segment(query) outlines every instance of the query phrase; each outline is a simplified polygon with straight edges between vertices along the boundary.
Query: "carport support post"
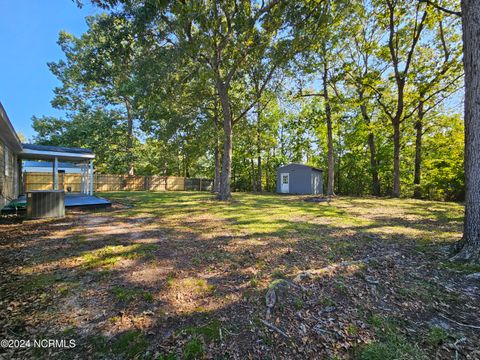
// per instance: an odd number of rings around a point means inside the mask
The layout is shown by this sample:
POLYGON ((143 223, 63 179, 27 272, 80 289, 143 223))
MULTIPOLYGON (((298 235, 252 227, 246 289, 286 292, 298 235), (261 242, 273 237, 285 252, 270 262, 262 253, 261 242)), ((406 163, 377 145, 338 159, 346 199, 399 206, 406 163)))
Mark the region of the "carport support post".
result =
POLYGON ((82 194, 86 194, 87 192, 87 177, 85 175, 85 165, 82 161, 82 176, 81 174, 82 182, 82 194))
POLYGON ((80 181, 79 192, 82 193, 83 191, 83 164, 80 164, 80 181))
POLYGON ((93 189, 94 173, 93 164, 93 160, 90 160, 90 178, 89 187, 90 185, 89 194, 91 196, 93 196, 93 189))
POLYGON ((84 180, 83 192, 86 196, 88 193, 88 164, 83 163, 83 170, 82 172, 84 180))
POLYGON ((56 157, 54 158, 53 167, 53 190, 58 190, 58 158, 56 157))

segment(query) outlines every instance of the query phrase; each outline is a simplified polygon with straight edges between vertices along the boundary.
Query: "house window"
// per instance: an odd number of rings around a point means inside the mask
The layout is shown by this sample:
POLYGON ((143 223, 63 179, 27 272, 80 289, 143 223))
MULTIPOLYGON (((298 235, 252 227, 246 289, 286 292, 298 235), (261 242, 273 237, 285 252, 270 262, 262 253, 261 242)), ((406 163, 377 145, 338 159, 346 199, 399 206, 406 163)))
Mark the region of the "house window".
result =
POLYGON ((282 178, 282 183, 284 184, 288 184, 289 182, 289 176, 287 175, 283 175, 282 178))

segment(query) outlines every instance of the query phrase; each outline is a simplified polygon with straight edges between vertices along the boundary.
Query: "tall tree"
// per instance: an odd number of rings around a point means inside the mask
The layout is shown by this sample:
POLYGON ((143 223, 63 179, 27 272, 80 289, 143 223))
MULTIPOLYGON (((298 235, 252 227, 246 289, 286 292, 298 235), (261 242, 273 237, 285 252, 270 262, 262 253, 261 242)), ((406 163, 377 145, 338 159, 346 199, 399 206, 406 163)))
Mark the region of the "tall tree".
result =
MULTIPOLYGON (((124 120, 124 114, 115 110, 95 109, 88 108, 68 115, 67 119, 59 119, 45 116, 32 118, 32 127, 38 134, 33 138, 36 143, 41 144, 58 146, 85 147, 93 149, 96 153, 95 166, 98 171, 109 173, 125 174, 128 170, 128 163, 125 158, 125 154, 124 150, 127 134, 127 126, 124 120)), ((134 143, 134 150, 137 154, 138 147, 138 143, 134 143)))
POLYGON ((413 64, 412 77, 412 84, 417 102, 405 116, 405 118, 415 117, 414 125, 415 131, 415 155, 414 178, 414 197, 422 197, 421 186, 422 150, 422 140, 425 129, 425 117, 433 110, 437 109, 439 105, 460 88, 463 75, 463 70, 461 60, 461 48, 458 43, 458 33, 455 28, 458 22, 457 18, 445 19, 443 13, 436 11, 431 14, 433 19, 432 28, 428 35, 429 39, 418 46, 418 54, 413 64))
POLYGON ((462 0, 461 5, 463 40, 463 57, 465 77, 465 113, 464 117, 465 125, 465 159, 464 163, 465 175, 465 209, 464 232, 462 240, 458 245, 458 252, 453 259, 480 262, 480 49, 478 45, 480 41, 480 2, 473 0, 462 0))
POLYGON ((329 25, 309 34, 315 40, 310 47, 306 48, 303 54, 305 59, 300 65, 302 72, 300 76, 304 74, 312 74, 319 77, 321 82, 321 90, 316 92, 312 90, 307 93, 303 94, 301 89, 298 97, 322 97, 324 108, 323 117, 327 130, 327 195, 334 195, 335 181, 335 155, 333 133, 333 127, 332 106, 334 102, 334 97, 338 98, 336 89, 339 78, 338 70, 339 68, 338 63, 342 53, 342 38, 345 36, 347 27, 344 21, 348 13, 349 3, 341 1, 334 2, 326 1, 324 20, 329 25))
POLYGON ((218 98, 217 94, 214 94, 214 106, 213 111, 214 111, 213 115, 214 121, 214 134, 215 132, 214 139, 215 142, 214 147, 214 159, 215 163, 214 176, 214 184, 213 191, 217 194, 220 190, 221 166, 221 157, 219 133, 219 109, 218 98))
POLYGON ((327 60, 326 47, 323 50, 323 66, 322 73, 323 95, 325 107, 325 117, 327 128, 327 195, 334 195, 334 173, 335 161, 334 157, 333 136, 332 114, 331 111, 331 100, 329 92, 329 61, 327 60))
POLYGON ((381 191, 378 166, 377 151, 377 146, 374 128, 374 118, 375 107, 373 103, 374 99, 374 95, 371 89, 373 87, 381 81, 382 72, 382 65, 375 55, 379 49, 379 39, 381 35, 374 15, 375 9, 371 7, 368 1, 362 1, 350 22, 354 32, 351 36, 351 40, 347 42, 347 47, 349 55, 346 63, 343 67, 347 84, 353 87, 355 96, 358 100, 353 103, 358 106, 362 118, 368 129, 367 140, 369 151, 371 182, 371 191, 372 195, 379 196, 381 191))
MULTIPOLYGON (((250 62, 260 59, 270 66, 262 81, 259 89, 261 93, 265 89, 284 57, 280 55, 286 48, 283 44, 290 42, 278 36, 283 26, 282 15, 283 1, 273 0, 259 6, 251 1, 230 2, 226 1, 194 1, 188 2, 148 3, 140 1, 124 1, 125 10, 142 22, 148 30, 166 25, 160 41, 165 41, 182 50, 183 55, 191 58, 198 65, 206 68, 214 82, 219 98, 223 118, 224 144, 219 199, 226 200, 232 195, 230 190, 233 140, 233 127, 255 106, 256 98, 249 101, 237 101, 232 91, 243 84, 243 73, 250 62), (137 10, 148 7, 148 13, 137 10)), ((109 6, 120 2, 100 1, 101 4, 109 6)))
POLYGON ((461 0, 461 12, 455 11, 442 6, 434 1, 420 0, 444 12, 462 17, 463 62, 465 77, 465 95, 464 112, 465 131, 465 157, 464 161, 465 179, 465 204, 464 233, 462 239, 456 245, 456 253, 452 259, 461 261, 480 262, 480 71, 480 50, 478 46, 480 42, 480 2, 473 0, 461 0))
POLYGON ((428 13, 427 8, 421 10, 420 5, 408 3, 397 0, 385 0, 385 10, 380 12, 380 23, 384 26, 388 33, 387 50, 388 55, 383 55, 389 62, 392 69, 395 89, 393 96, 395 100, 387 102, 381 93, 376 99, 389 119, 393 129, 393 179, 392 196, 399 197, 401 189, 400 177, 401 125, 404 120, 405 100, 405 93, 408 78, 416 48, 426 23, 428 13))
POLYGON ((125 118, 127 135, 123 152, 128 163, 128 173, 133 175, 135 159, 133 148, 135 139, 134 132, 135 106, 133 79, 133 70, 135 58, 135 43, 130 22, 124 17, 118 14, 104 14, 87 18, 89 29, 79 38, 65 32, 60 33, 59 44, 64 52, 67 60, 49 64, 50 69, 58 78, 62 82, 62 86, 55 89, 56 96, 52 103, 55 107, 73 111, 77 111, 85 105, 94 103, 103 106, 113 106, 122 111, 125 118))
POLYGON ((224 143, 219 199, 225 200, 231 197, 230 183, 231 179, 232 153, 233 143, 233 127, 239 121, 254 107, 257 98, 239 107, 232 97, 232 88, 235 83, 242 83, 243 77, 242 73, 250 61, 260 59, 270 58, 270 64, 269 69, 262 80, 258 92, 261 94, 271 79, 279 64, 272 55, 275 48, 279 46, 277 39, 277 33, 282 26, 281 17, 279 1, 270 1, 259 8, 254 6, 249 0, 238 3, 220 2, 212 2, 208 4, 201 2, 192 2, 188 4, 177 4, 163 10, 172 31, 179 40, 179 45, 184 47, 196 60, 205 64, 210 71, 218 93, 223 116, 224 143))

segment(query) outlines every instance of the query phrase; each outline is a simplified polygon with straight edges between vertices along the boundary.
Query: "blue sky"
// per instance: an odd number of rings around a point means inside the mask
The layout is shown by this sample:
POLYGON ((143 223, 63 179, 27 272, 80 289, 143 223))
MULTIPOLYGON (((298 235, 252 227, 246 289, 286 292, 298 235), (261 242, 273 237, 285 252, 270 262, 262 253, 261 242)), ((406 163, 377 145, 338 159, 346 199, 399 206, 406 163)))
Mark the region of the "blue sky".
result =
POLYGON ((62 58, 62 53, 56 42, 60 31, 65 30, 78 36, 86 30, 85 16, 94 15, 98 10, 86 1, 84 7, 80 9, 76 6, 73 0, 0 0, 0 42, 2 49, 0 57, 0 99, 15 129, 30 139, 35 133, 31 127, 31 117, 44 115, 61 116, 62 112, 52 108, 50 102, 53 97, 53 90, 59 83, 55 77, 51 74, 47 66, 47 62, 56 61, 62 58))

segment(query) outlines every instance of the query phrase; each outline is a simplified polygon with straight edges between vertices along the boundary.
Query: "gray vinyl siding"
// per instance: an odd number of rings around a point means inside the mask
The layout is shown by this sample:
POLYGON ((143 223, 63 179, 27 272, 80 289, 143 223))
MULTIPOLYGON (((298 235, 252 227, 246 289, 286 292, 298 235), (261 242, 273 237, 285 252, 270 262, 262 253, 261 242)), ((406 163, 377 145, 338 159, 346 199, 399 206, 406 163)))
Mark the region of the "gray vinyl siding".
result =
POLYGON ((311 176, 311 184, 312 194, 323 194, 323 183, 322 172, 312 169, 311 176))
POLYGON ((281 194, 281 173, 289 173, 289 193, 302 195, 313 194, 323 194, 323 184, 322 171, 313 168, 302 164, 288 164, 277 169, 277 192, 281 194))
POLYGON ((0 209, 8 203, 9 203, 11 199, 14 199, 18 197, 18 180, 17 157, 13 150, 6 145, 0 138, 0 209))

